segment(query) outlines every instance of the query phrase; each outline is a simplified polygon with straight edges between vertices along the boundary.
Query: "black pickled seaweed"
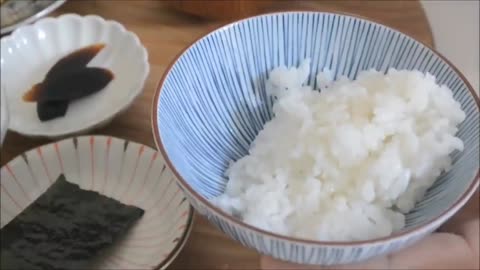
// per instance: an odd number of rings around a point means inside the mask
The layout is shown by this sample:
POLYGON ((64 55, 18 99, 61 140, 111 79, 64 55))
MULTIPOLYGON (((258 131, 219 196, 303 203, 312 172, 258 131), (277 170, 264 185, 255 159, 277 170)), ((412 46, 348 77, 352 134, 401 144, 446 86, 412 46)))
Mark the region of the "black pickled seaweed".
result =
POLYGON ((31 89, 24 94, 23 100, 27 102, 36 102, 38 99, 40 94, 46 90, 45 83, 51 83, 63 78, 64 76, 82 69, 86 68, 87 64, 105 47, 105 44, 99 43, 82 48, 75 51, 62 58, 53 65, 50 69, 46 75, 43 81, 34 85, 31 89))
POLYGON ((92 261, 114 242, 122 237, 135 222, 143 216, 144 210, 133 206, 129 206, 95 192, 80 189, 78 185, 67 182, 62 174, 48 190, 10 222, 1 229, 1 269, 15 270, 20 269, 36 270, 34 269, 67 270, 89 269, 92 261))
POLYGON ((69 101, 50 101, 48 102, 43 102, 38 104, 37 107, 37 114, 40 120, 43 121, 47 121, 55 118, 60 117, 65 115, 69 105, 69 101))
POLYGON ((42 122, 65 116, 69 106, 69 103, 93 94, 105 88, 110 82, 114 78, 114 74, 109 70, 103 68, 91 67, 86 66, 106 45, 101 43, 85 47, 73 52, 59 60, 55 64, 48 72, 43 81, 32 86, 32 88, 23 95, 24 102, 37 102, 37 115, 42 122))
POLYGON ((64 101, 69 101, 79 99, 88 96, 101 90, 107 86, 114 77, 113 73, 107 69, 95 67, 85 67, 69 73, 55 80, 47 81, 42 84, 41 88, 45 89, 38 94, 37 102, 64 101))
POLYGON ((55 78, 79 69, 85 67, 106 45, 102 43, 94 44, 77 50, 65 56, 56 63, 49 71, 46 75, 44 81, 55 80, 55 78))
POLYGON ((59 79, 54 81, 47 81, 41 85, 37 85, 35 89, 40 89, 47 88, 49 91, 36 90, 35 97, 37 101, 37 115, 41 121, 48 121, 56 118, 65 116, 69 106, 70 100, 79 99, 97 92, 104 88, 113 78, 113 73, 107 69, 99 68, 83 68, 75 72, 70 73, 59 79), (77 82, 73 84, 72 82, 77 82))

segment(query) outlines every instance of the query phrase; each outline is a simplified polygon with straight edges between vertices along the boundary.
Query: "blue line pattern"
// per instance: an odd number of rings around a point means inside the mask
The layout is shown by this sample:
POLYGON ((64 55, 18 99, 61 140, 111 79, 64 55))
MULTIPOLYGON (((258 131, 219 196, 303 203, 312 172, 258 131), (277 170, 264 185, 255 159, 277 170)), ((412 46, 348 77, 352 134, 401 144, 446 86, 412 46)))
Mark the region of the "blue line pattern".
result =
MULTIPOLYGON (((197 42, 182 55, 168 73, 161 90, 157 118, 161 139, 167 154, 175 168, 192 189, 206 199, 222 194, 227 180, 223 173, 230 163, 247 154, 249 146, 265 122, 272 118, 272 100, 267 97, 264 83, 270 70, 280 65, 299 65, 304 58, 312 58, 311 71, 308 83, 315 84, 315 74, 327 67, 334 72, 335 78, 344 75, 354 79, 360 71, 373 68, 385 72, 391 67, 411 70, 415 69, 433 74, 437 79, 437 83, 446 85, 453 90, 455 99, 459 101, 467 116, 459 128, 458 135, 465 143, 465 151, 453 153, 453 169, 439 178, 433 187, 429 189, 425 197, 407 217, 406 231, 425 224, 444 212, 466 192, 479 168, 479 108, 464 81, 444 60, 422 44, 390 28, 358 18, 327 13, 305 12, 291 12, 259 16, 226 26, 208 35, 197 42)), ((185 189, 188 198, 196 209, 224 232, 244 245, 255 249, 262 253, 291 262, 326 265, 359 261, 398 250, 415 242, 438 227, 459 208, 451 209, 447 214, 415 231, 383 240, 353 245, 337 245, 294 241, 265 234, 231 221, 212 210, 211 206, 197 199, 185 189)))

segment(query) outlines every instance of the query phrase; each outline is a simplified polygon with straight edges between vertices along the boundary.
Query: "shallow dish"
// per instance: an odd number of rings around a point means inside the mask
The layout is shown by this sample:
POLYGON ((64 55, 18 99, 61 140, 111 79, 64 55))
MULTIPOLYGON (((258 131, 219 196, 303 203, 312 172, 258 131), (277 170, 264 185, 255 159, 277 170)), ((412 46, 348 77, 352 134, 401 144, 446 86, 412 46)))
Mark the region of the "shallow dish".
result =
POLYGON ((6 133, 8 129, 9 119, 9 115, 7 106, 7 102, 5 96, 5 88, 2 83, 0 90, 0 146, 1 146, 5 137, 6 133))
POLYGON ((175 182, 174 176, 166 166, 160 154, 147 146, 111 137, 101 136, 83 136, 45 145, 29 151, 17 157, 1 168, 1 228, 11 220, 50 186, 61 173, 65 174, 67 180, 79 184, 81 188, 95 191, 124 203, 137 206, 145 210, 145 214, 138 222, 101 262, 97 269, 164 269, 171 263, 186 242, 192 226, 193 211, 175 182))
POLYGON ((68 14, 55 18, 48 18, 42 19, 33 24, 19 28, 10 35, 1 39, 1 73, 2 83, 7 86, 6 93, 10 115, 10 129, 21 134, 32 136, 55 137, 84 132, 107 123, 116 115, 126 109, 143 90, 144 83, 149 72, 148 56, 147 51, 134 33, 128 31, 119 23, 112 21, 107 21, 97 16, 82 16, 68 14), (38 118, 35 103, 27 103, 22 100, 22 95, 36 83, 41 82, 48 71, 54 63, 67 54, 81 48, 96 43, 105 43, 106 47, 87 65, 89 66, 109 68, 114 74, 114 78, 106 88, 95 94, 73 102, 69 105, 66 116, 42 123, 38 118))
POLYGON ((1 33, 2 35, 10 32, 21 26, 26 24, 31 23, 40 18, 47 15, 52 12, 58 8, 66 2, 66 0, 20 0, 22 1, 14 0, 7 0, 0 6, 1 20, 1 33))
POLYGON ((235 22, 212 32, 201 38, 184 50, 166 71, 157 90, 152 110, 153 131, 158 146, 186 192, 187 196, 196 209, 224 232, 244 245, 276 258, 296 263, 329 265, 350 263, 365 260, 374 256, 391 253, 414 243, 436 229, 460 209, 479 186, 479 100, 472 88, 461 73, 439 54, 418 41, 393 29, 365 19, 347 15, 315 12, 287 12, 262 15, 235 22), (209 199, 223 193, 227 180, 223 173, 232 160, 237 160, 248 153, 249 146, 266 121, 272 118, 272 100, 267 98, 264 82, 268 71, 281 65, 296 66, 306 57, 312 60, 309 84, 314 81, 315 74, 327 67, 337 77, 342 74, 354 79, 359 71, 374 68, 385 72, 390 67, 428 72, 436 76, 438 83, 447 85, 453 90, 455 99, 460 102, 467 116, 459 128, 458 136, 464 141, 465 151, 452 154, 453 166, 452 170, 440 177, 428 191, 425 197, 406 217, 406 227, 390 236, 366 241, 342 242, 315 241, 279 235, 248 225, 213 206, 209 199))

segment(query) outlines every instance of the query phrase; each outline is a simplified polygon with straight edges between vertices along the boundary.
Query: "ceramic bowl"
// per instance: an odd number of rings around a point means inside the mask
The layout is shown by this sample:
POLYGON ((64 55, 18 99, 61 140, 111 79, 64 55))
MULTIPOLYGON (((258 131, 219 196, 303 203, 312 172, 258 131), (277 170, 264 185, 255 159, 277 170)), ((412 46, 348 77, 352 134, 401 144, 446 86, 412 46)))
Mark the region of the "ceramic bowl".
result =
POLYGON ((393 29, 365 19, 347 15, 313 12, 287 12, 262 15, 235 22, 212 32, 201 38, 184 50, 166 71, 159 85, 154 101, 152 114, 154 135, 158 145, 194 207, 224 232, 244 245, 276 258, 296 263, 331 265, 357 262, 379 255, 391 253, 414 243, 436 229, 463 206, 479 185, 479 100, 472 88, 458 70, 439 54, 418 41, 393 29), (445 84, 453 90, 454 98, 460 102, 467 115, 465 120, 459 127, 458 135, 465 143, 465 151, 453 153, 453 169, 440 177, 413 211, 407 215, 405 228, 386 237, 365 241, 343 242, 326 242, 282 236, 248 225, 213 206, 208 200, 223 193, 227 180, 223 173, 232 160, 236 160, 247 154, 250 144, 265 122, 272 118, 272 100, 267 98, 264 82, 268 71, 280 65, 297 66, 305 58, 312 59, 309 83, 314 81, 315 74, 326 68, 334 72, 335 78, 342 74, 354 79, 359 71, 373 68, 384 71, 391 67, 428 72, 436 76, 438 83, 445 84))
POLYGON ((66 2, 66 0, 24 0, 20 1, 16 0, 6 0, 0 7, 1 35, 5 34, 10 32, 23 25, 31 23, 47 15, 52 12, 58 8, 66 2))
POLYGON ((68 181, 79 184, 81 188, 95 191, 124 203, 137 206, 145 210, 144 215, 106 257, 101 260, 95 269, 165 269, 176 256, 185 243, 192 226, 193 211, 175 182, 175 176, 166 167, 161 155, 150 147, 112 137, 98 136, 85 136, 64 140, 36 148, 17 157, 1 168, 1 228, 37 198, 63 173, 68 181))
POLYGON ((7 102, 5 95, 5 88, 2 83, 0 90, 0 146, 1 146, 5 137, 6 133, 8 129, 9 121, 9 115, 8 111, 7 102))
POLYGON ((7 96, 10 114, 10 129, 18 133, 30 136, 56 137, 85 132, 93 128, 107 123, 115 116, 127 108, 142 91, 147 76, 149 72, 148 53, 134 33, 128 31, 119 23, 112 21, 107 21, 97 16, 81 16, 70 14, 54 18, 48 18, 42 19, 31 25, 18 28, 12 34, 1 39, 1 80, 7 87, 7 96), (41 82, 48 71, 60 58, 80 48, 97 43, 104 43, 107 45, 87 66, 103 67, 110 69, 114 74, 114 79, 108 84, 106 88, 90 96, 71 102, 65 116, 41 123, 36 112, 36 103, 27 103, 22 100, 22 96, 36 83, 41 82))

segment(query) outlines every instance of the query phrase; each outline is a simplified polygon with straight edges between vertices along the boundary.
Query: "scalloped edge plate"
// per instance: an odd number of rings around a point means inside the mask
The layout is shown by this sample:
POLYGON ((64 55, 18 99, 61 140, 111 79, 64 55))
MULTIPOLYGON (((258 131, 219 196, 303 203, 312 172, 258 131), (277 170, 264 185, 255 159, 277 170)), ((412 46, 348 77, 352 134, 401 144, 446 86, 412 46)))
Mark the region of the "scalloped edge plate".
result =
MULTIPOLYGON (((3 35, 9 33, 22 26, 33 22, 49 14, 64 4, 67 0, 44 0, 42 1, 48 3, 48 5, 44 5, 36 6, 34 2, 42 2, 38 0, 28 0, 29 3, 18 8, 21 10, 17 10, 15 6, 15 2, 12 0, 8 1, 8 0, 0 6, 2 17, 6 16, 10 16, 15 17, 19 12, 24 13, 20 17, 16 18, 11 18, 9 22, 2 23, 0 34, 3 35)), ((22 0, 23 4, 28 1, 22 0)))
POLYGON ((31 25, 20 27, 11 35, 1 38, 1 72, 2 82, 7 86, 6 93, 10 115, 9 128, 13 131, 27 136, 56 138, 74 134, 82 134, 90 130, 107 124, 116 116, 126 110, 144 90, 145 83, 150 70, 147 51, 136 34, 128 30, 118 22, 104 19, 95 15, 80 16, 75 14, 66 14, 55 18, 44 18, 31 25), (65 116, 44 122, 39 121, 36 110, 36 103, 27 103, 22 100, 22 95, 36 83, 41 82, 48 71, 59 59, 76 50, 97 43, 105 43, 105 46, 87 66, 91 66, 109 68, 114 74, 114 79, 101 91, 70 103, 65 116), (26 60, 29 64, 25 65, 26 60))

